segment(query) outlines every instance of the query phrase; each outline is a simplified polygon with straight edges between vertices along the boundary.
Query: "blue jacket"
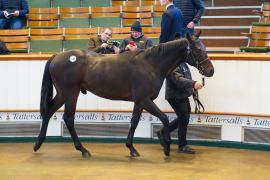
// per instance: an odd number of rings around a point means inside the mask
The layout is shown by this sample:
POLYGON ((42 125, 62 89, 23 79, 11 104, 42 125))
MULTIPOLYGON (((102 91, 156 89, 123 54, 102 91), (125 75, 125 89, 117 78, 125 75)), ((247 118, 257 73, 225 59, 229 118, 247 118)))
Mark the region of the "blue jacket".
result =
POLYGON ((178 36, 183 37, 184 29, 183 21, 183 17, 181 11, 173 5, 170 5, 164 13, 163 12, 161 23, 161 32, 159 40, 159 43, 164 43, 173 40, 178 36))
POLYGON ((23 17, 24 16, 28 13, 29 9, 28 4, 26 0, 0 0, 0 18, 4 18, 5 17, 3 11, 8 9, 11 10, 19 10, 19 17, 23 17))
POLYGON ((179 8, 183 14, 184 22, 184 26, 186 27, 188 23, 192 21, 196 24, 199 21, 205 10, 204 4, 202 0, 173 0, 173 2, 177 8, 179 8))

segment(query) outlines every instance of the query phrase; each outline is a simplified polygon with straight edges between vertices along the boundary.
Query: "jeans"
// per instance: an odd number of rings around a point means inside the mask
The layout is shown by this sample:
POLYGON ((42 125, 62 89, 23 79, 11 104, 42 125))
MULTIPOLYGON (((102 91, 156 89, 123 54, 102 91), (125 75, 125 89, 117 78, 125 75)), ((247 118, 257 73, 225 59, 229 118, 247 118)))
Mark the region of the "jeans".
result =
POLYGON ((23 18, 19 17, 13 17, 9 19, 1 18, 0 21, 0 29, 22 29, 23 25, 23 18))

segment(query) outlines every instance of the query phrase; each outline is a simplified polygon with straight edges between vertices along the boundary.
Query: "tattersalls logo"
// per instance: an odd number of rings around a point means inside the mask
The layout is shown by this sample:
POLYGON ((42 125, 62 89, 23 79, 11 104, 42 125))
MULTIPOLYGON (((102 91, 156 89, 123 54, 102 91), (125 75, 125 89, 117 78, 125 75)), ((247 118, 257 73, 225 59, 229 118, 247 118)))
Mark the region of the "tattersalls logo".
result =
POLYGON ((246 120, 247 122, 248 117, 241 116, 223 115, 217 115, 199 114, 191 114, 190 119, 190 124, 199 124, 216 125, 238 125, 236 126, 246 125, 246 120))
POLYGON ((124 113, 108 113, 108 120, 111 121, 130 121, 132 117, 131 113, 126 114, 124 113))
POLYGON ((256 127, 270 128, 270 118, 262 118, 256 117, 252 117, 250 118, 253 123, 253 126, 256 127))
POLYGON ((86 113, 88 112, 83 113, 79 112, 80 113, 76 113, 75 117, 75 121, 93 121, 98 120, 99 115, 98 113, 94 113, 90 112, 92 113, 86 113))
POLYGON ((12 120, 31 120, 29 121, 36 120, 41 120, 41 118, 40 113, 36 112, 28 112, 30 113, 26 112, 14 112, 16 113, 12 113, 12 120))
POLYGON ((218 124, 223 125, 221 124, 228 125, 241 125, 243 124, 243 120, 242 117, 238 116, 222 116, 209 115, 205 116, 205 123, 209 123, 218 124))

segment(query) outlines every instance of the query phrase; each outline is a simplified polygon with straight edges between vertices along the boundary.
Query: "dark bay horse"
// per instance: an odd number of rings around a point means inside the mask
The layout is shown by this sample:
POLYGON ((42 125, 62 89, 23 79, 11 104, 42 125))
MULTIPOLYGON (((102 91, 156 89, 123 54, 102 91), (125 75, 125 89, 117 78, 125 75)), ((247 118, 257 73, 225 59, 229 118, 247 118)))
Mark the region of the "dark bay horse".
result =
POLYGON ((169 122, 167 117, 156 105, 153 101, 158 95, 166 76, 182 62, 187 62, 191 65, 196 67, 202 74, 209 77, 213 75, 214 69, 206 53, 205 48, 202 43, 194 38, 195 37, 189 37, 169 42, 144 50, 123 53, 119 55, 109 55, 89 54, 80 50, 72 50, 54 55, 47 61, 44 72, 41 93, 40 111, 42 118, 42 124, 40 133, 34 146, 34 151, 38 151, 45 139, 49 120, 56 111, 63 105, 65 105, 63 118, 74 142, 75 148, 81 152, 83 157, 89 157, 90 153, 82 145, 78 137, 74 127, 74 117, 76 109, 77 100, 80 92, 89 91, 101 97, 113 100, 118 100, 133 101, 134 105, 130 128, 126 144, 130 151, 130 156, 139 156, 139 154, 133 145, 133 137, 143 109, 160 119, 164 126, 164 136, 165 140, 164 149, 164 154, 169 157, 170 149, 170 136, 168 126, 169 122), (56 90, 56 94, 53 98, 53 85, 56 90))

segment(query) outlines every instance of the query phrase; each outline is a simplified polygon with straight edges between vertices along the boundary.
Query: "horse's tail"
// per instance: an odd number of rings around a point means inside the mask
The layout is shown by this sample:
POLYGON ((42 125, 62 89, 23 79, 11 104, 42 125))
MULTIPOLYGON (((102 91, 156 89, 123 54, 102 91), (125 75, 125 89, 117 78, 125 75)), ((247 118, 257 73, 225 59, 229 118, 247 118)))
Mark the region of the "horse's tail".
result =
POLYGON ((56 55, 56 54, 51 57, 50 58, 47 62, 45 66, 45 68, 43 76, 41 91, 40 109, 40 113, 42 118, 46 116, 50 102, 52 100, 53 96, 53 85, 51 76, 49 71, 49 67, 51 62, 56 55))

